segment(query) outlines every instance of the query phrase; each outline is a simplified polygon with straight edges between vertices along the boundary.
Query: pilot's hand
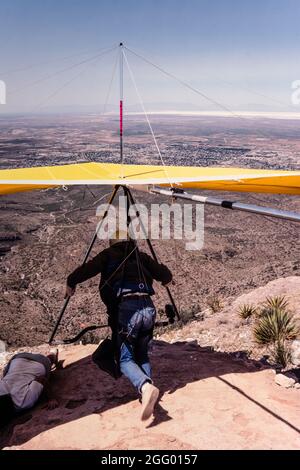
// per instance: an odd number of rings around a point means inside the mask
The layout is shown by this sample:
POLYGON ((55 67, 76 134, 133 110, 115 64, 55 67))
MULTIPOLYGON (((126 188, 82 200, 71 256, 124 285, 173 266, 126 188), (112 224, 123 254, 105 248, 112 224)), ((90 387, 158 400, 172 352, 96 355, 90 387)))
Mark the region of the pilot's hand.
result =
POLYGON ((73 288, 67 285, 66 288, 65 296, 64 298, 66 299, 73 296, 75 294, 76 290, 76 288, 73 288))
POLYGON ((59 402, 55 399, 49 399, 46 403, 42 408, 48 410, 53 410, 57 408, 58 408, 59 404, 59 402))
POLYGON ((58 401, 55 399, 51 399, 47 402, 46 407, 47 410, 52 410, 56 409, 59 405, 58 401))

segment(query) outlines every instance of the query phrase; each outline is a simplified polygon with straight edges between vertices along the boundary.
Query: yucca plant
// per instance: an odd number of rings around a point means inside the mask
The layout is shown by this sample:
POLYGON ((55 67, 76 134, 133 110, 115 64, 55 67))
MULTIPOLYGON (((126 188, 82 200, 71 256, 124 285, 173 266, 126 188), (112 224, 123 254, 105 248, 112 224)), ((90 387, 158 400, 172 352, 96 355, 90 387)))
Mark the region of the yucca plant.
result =
POLYGON ((254 328, 254 335, 255 339, 258 344, 272 347, 275 361, 282 366, 285 367, 289 361, 289 351, 286 342, 295 339, 299 333, 299 328, 293 318, 292 314, 287 310, 288 302, 282 297, 269 298, 266 302, 259 318, 254 328))
POLYGON ((216 313, 223 309, 223 303, 221 299, 218 297, 216 296, 209 299, 208 300, 208 306, 212 313, 216 313))
POLYGON ((289 303, 285 296, 276 296, 272 297, 267 297, 266 300, 263 305, 263 309, 269 310, 270 309, 280 309, 286 311, 288 308, 289 303))
POLYGON ((290 312, 279 309, 273 309, 271 312, 271 310, 260 318, 254 329, 254 335, 257 342, 262 345, 266 345, 287 340, 291 340, 296 338, 299 332, 299 330, 290 312))
POLYGON ((288 363, 289 364, 291 359, 291 355, 290 351, 286 346, 285 344, 277 343, 275 346, 274 354, 274 358, 275 362, 283 367, 286 367, 288 363))
POLYGON ((252 316, 257 314, 257 307, 253 306, 255 305, 243 304, 245 305, 240 306, 238 313, 239 316, 243 319, 247 319, 251 317, 252 316))

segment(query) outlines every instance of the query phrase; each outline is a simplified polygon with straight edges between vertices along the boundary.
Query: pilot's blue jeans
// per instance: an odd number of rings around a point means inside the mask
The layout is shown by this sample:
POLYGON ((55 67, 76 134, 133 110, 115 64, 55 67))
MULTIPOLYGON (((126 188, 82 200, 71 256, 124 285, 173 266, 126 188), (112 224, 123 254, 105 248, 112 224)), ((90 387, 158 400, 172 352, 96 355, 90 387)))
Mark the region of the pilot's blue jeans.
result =
POLYGON ((120 367, 121 371, 131 382, 140 393, 142 385, 146 382, 152 382, 151 377, 151 368, 148 353, 148 347, 153 335, 153 330, 156 314, 156 310, 150 297, 141 297, 138 299, 125 299, 119 306, 119 330, 128 333, 128 339, 124 340, 124 336, 120 335, 120 367))

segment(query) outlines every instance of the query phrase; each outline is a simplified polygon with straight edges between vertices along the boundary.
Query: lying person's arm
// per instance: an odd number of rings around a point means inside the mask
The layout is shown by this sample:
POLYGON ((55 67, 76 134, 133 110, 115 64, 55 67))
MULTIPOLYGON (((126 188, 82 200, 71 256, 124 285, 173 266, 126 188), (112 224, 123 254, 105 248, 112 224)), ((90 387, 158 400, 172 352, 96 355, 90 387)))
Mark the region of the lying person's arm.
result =
POLYGON ((35 381, 43 385, 43 394, 47 401, 46 407, 49 411, 50 410, 57 408, 59 405, 58 401, 54 398, 53 399, 53 394, 51 385, 50 381, 45 378, 47 377, 41 376, 37 377, 35 381))
POLYGON ((44 388, 43 384, 36 380, 34 380, 29 384, 28 389, 23 401, 21 408, 23 409, 27 409, 31 408, 36 404, 42 393, 44 388))

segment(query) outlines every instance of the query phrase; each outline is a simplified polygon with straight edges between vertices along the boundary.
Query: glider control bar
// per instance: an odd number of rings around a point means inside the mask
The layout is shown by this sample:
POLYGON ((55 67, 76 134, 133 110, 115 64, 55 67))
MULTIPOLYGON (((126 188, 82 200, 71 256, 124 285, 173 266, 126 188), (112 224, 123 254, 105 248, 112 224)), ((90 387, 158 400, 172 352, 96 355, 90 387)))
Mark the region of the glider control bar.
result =
MULTIPOLYGON (((158 186, 148 186, 148 192, 155 194, 158 194, 178 199, 188 200, 205 204, 222 207, 228 209, 243 211, 265 216, 268 216, 283 219, 296 222, 300 222, 300 214, 298 213, 281 210, 277 209, 236 202, 233 202, 212 197, 186 193, 186 192, 179 188, 166 189, 158 186)), ((141 189, 140 187, 135 189, 141 189)))

